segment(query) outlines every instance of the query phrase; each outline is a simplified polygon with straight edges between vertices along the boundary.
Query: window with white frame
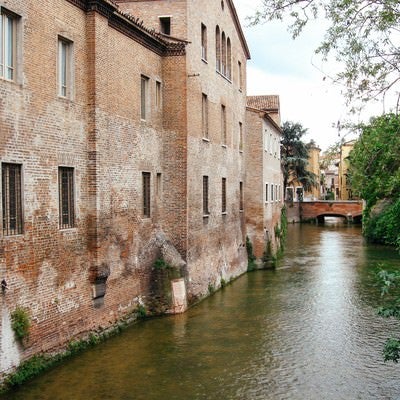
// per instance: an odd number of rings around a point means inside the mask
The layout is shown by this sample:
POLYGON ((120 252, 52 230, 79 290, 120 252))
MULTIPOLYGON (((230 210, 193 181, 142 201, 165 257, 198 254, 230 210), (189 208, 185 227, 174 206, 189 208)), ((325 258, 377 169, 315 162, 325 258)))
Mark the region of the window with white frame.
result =
POLYGON ((71 98, 72 96, 72 42, 64 38, 60 37, 58 39, 58 96, 66 98, 71 98))
POLYGON ((6 79, 11 81, 15 80, 16 74, 16 38, 17 16, 0 7, 0 78, 6 79))

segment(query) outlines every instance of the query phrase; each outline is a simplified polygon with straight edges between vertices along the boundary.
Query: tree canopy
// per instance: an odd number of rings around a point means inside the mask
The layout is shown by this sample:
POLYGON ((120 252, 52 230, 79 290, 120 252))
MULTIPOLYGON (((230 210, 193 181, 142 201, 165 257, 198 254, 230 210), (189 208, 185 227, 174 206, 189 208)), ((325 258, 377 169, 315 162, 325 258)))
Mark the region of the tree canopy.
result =
POLYGON ((393 106, 398 106, 398 91, 400 84, 400 2, 395 0, 269 0, 262 0, 262 6, 250 20, 253 25, 272 20, 287 20, 293 37, 297 37, 310 21, 320 17, 326 19, 329 24, 324 37, 316 52, 322 54, 325 60, 331 53, 344 67, 335 78, 347 86, 347 97, 349 101, 360 100, 364 102, 374 98, 383 98, 389 93, 396 93, 395 101, 393 106))
POLYGON ((283 123, 282 130, 283 137, 281 142, 282 148, 281 152, 282 158, 281 162, 284 181, 284 189, 296 181, 302 184, 303 188, 307 191, 311 190, 312 187, 317 185, 317 177, 312 171, 307 170, 308 160, 308 147, 300 138, 308 131, 301 124, 288 121, 283 123))
POLYGON ((350 155, 350 163, 349 176, 353 191, 366 201, 366 207, 364 211, 363 226, 364 233, 369 240, 400 247, 400 139, 400 116, 392 114, 388 114, 371 120, 370 124, 361 126, 361 135, 350 155))

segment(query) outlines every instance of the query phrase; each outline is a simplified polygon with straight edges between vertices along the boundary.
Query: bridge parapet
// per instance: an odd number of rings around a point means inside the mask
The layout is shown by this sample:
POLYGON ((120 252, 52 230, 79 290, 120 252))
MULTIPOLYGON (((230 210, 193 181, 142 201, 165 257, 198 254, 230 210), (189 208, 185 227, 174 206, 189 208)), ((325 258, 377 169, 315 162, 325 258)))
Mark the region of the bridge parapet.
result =
POLYGON ((327 200, 323 200, 319 201, 305 201, 300 203, 300 215, 302 220, 306 220, 320 218, 324 216, 339 216, 347 218, 348 220, 352 220, 355 218, 360 218, 362 214, 363 208, 363 201, 359 200, 355 201, 355 200, 344 201, 338 200, 339 201, 327 200))

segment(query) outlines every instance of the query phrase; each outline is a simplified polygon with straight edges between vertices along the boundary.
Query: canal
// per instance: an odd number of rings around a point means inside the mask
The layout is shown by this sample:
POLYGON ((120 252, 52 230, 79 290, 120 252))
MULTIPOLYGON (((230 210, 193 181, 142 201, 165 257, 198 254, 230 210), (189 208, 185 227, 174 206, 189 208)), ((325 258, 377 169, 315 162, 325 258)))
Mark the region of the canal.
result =
POLYGON ((120 335, 69 360, 3 398, 11 399, 70 400, 105 399, 131 400, 197 400, 312 399, 400 399, 400 366, 383 362, 382 349, 385 340, 392 335, 400 335, 400 322, 380 318, 376 313, 380 298, 374 275, 378 263, 384 262, 393 267, 400 267, 400 259, 397 253, 382 247, 367 245, 362 238, 359 227, 339 225, 332 221, 324 226, 302 225, 289 226, 286 253, 275 271, 259 271, 247 274, 182 315, 148 320, 130 327, 120 335))

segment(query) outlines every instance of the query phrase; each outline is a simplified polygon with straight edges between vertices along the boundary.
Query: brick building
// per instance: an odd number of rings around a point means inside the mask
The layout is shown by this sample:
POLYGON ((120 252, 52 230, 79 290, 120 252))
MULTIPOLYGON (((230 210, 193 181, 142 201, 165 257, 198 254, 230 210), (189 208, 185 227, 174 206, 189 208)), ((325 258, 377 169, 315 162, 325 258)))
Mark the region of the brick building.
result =
POLYGON ((200 8, 196 0, 123 1, 96 0, 0 0, 0 137, 1 187, 0 278, 3 282, 1 313, 0 371, 6 371, 33 354, 58 348, 74 338, 111 326, 143 305, 149 307, 153 296, 154 262, 163 257, 184 279, 189 304, 197 301, 214 288, 246 271, 247 259, 245 244, 246 228, 244 210, 246 183, 246 152, 253 152, 246 144, 246 62, 250 55, 232 0, 205 0, 200 8), (17 305, 27 309, 32 323, 29 338, 21 347, 13 338, 10 315, 17 305))

